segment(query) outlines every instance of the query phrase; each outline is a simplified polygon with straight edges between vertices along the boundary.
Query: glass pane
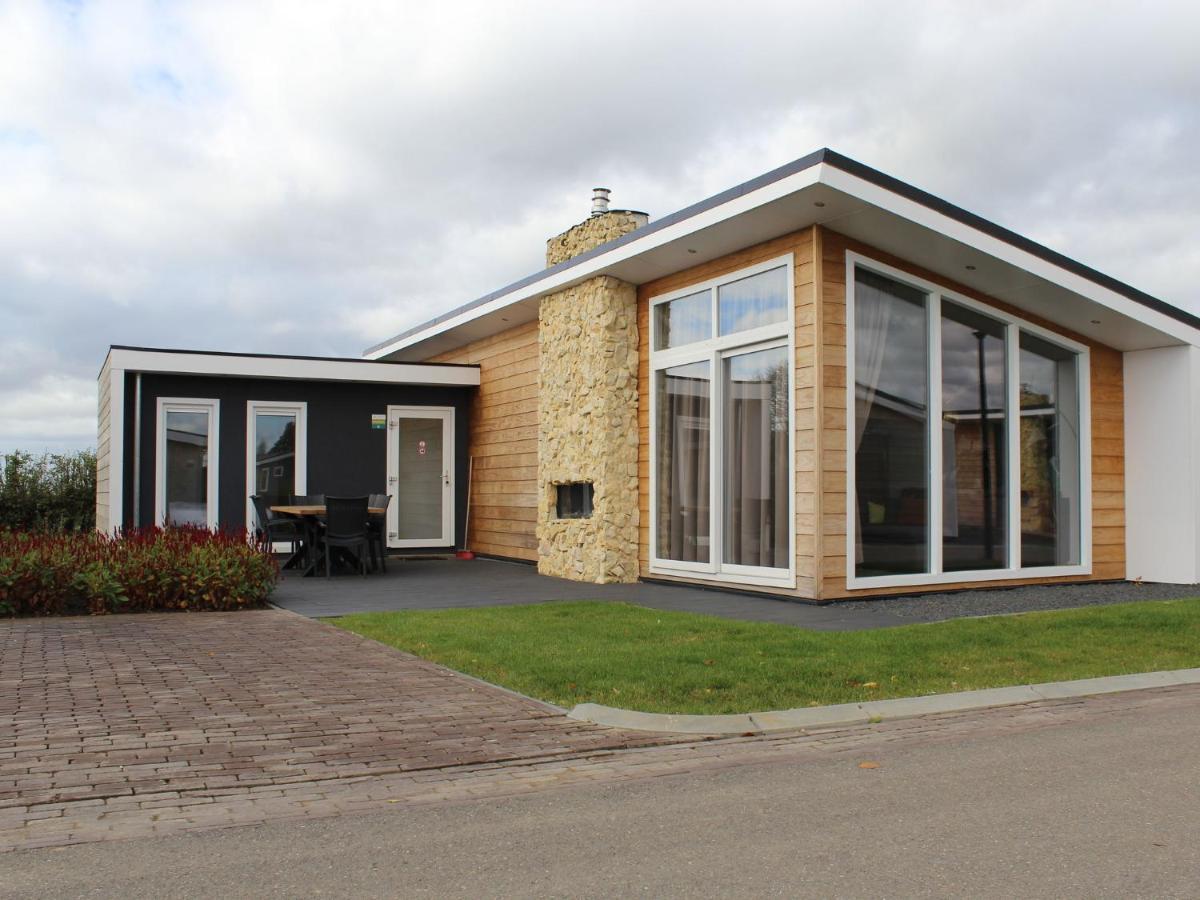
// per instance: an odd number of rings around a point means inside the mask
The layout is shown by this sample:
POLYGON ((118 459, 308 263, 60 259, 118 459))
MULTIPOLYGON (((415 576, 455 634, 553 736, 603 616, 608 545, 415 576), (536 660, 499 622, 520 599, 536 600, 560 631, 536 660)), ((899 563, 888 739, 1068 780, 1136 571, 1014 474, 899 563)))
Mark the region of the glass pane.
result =
POLYGON ((861 269, 856 274, 855 299, 855 433, 851 437, 855 463, 855 571, 860 577, 929 572, 928 535, 928 386, 927 299, 924 292, 861 269))
POLYGON ((720 286, 718 290, 719 334, 724 335, 786 321, 788 308, 786 269, 782 267, 764 272, 720 286))
POLYGON ((1002 568, 1007 565, 1006 492, 1006 346, 1004 325, 996 320, 948 302, 942 302, 942 342, 943 570, 950 571, 1002 568))
POLYGON ((659 371, 656 382, 657 402, 656 446, 657 460, 657 556, 662 559, 707 563, 710 559, 710 427, 711 375, 708 361, 659 371))
POLYGON ((710 339, 712 335, 711 291, 705 290, 655 306, 655 350, 661 350, 710 339))
POLYGON ((727 358, 724 362, 724 563, 788 569, 789 565, 789 520, 788 435, 789 428, 788 355, 786 348, 775 348, 727 358))
POLYGON ((439 418, 400 418, 398 429, 398 478, 396 493, 398 520, 397 534, 399 539, 441 541, 443 534, 443 478, 445 470, 443 463, 443 420, 439 418))
POLYGON ((1079 564, 1081 558, 1080 525, 1081 493, 1080 470, 1079 398, 1076 354, 1022 332, 1020 339, 1021 549, 1021 567, 1030 567, 1079 564))
POLYGON ((204 526, 208 524, 208 464, 209 416, 207 412, 167 411, 165 415, 166 441, 165 494, 167 523, 173 525, 192 524, 204 526))
POLYGON ((255 413, 255 492, 266 499, 267 505, 286 504, 295 490, 296 460, 296 416, 292 414, 277 414, 255 413))

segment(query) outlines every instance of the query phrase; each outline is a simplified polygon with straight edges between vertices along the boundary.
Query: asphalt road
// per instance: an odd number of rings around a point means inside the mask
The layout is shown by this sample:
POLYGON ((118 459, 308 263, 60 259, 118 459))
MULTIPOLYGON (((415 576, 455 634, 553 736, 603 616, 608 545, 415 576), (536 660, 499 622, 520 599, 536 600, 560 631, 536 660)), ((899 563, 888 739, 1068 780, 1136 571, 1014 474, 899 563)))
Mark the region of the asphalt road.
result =
POLYGON ((666 776, 639 782, 554 790, 521 798, 413 808, 299 824, 282 823, 160 839, 27 851, 0 856, 0 897, 317 897, 676 896, 1200 897, 1200 708, 1183 710, 1152 708, 1012 734, 873 751, 878 768, 860 769, 858 756, 727 768, 700 777, 666 776))

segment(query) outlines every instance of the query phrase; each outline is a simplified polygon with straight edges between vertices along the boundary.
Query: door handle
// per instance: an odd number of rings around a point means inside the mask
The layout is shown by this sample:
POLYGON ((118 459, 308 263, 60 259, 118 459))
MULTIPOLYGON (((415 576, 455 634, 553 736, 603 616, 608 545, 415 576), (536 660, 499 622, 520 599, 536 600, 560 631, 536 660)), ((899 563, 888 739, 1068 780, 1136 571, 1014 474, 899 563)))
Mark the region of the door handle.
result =
POLYGON ((450 483, 450 476, 448 470, 446 470, 443 475, 444 479, 444 484, 449 485, 450 483))

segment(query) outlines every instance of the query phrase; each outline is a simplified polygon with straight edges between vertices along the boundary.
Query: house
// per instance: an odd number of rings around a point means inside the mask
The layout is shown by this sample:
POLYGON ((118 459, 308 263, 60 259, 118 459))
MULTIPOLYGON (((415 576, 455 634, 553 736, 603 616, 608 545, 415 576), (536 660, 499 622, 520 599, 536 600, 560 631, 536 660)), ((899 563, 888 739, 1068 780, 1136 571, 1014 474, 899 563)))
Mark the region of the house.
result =
POLYGON ((703 584, 821 600, 987 585, 1130 579, 1186 583, 1200 582, 1200 319, 931 195, 829 150, 822 150, 654 222, 641 212, 608 209, 608 192, 598 188, 591 217, 548 241, 546 269, 367 349, 364 362, 112 349, 101 376, 99 521, 109 526, 174 516, 240 525, 250 485, 313 484, 327 492, 383 490, 396 494, 391 546, 448 547, 465 542, 478 553, 534 562, 543 573, 596 582, 648 579, 703 584), (430 509, 442 513, 446 527, 410 530, 410 519, 431 520, 430 509), (413 466, 420 440, 444 462, 413 466), (470 533, 464 534, 467 458, 470 462, 470 533), (208 464, 195 462, 195 444, 206 439, 208 464))

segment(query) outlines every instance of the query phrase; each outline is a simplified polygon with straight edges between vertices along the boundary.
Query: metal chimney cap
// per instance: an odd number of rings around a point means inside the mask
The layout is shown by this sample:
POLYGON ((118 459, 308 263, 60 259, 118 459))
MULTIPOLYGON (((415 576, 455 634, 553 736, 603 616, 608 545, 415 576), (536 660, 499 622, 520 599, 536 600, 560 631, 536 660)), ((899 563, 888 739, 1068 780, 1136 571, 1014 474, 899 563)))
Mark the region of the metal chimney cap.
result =
POLYGON ((611 193, 610 189, 602 187, 593 188, 592 209, 591 214, 593 217, 603 215, 609 211, 609 198, 611 193))

